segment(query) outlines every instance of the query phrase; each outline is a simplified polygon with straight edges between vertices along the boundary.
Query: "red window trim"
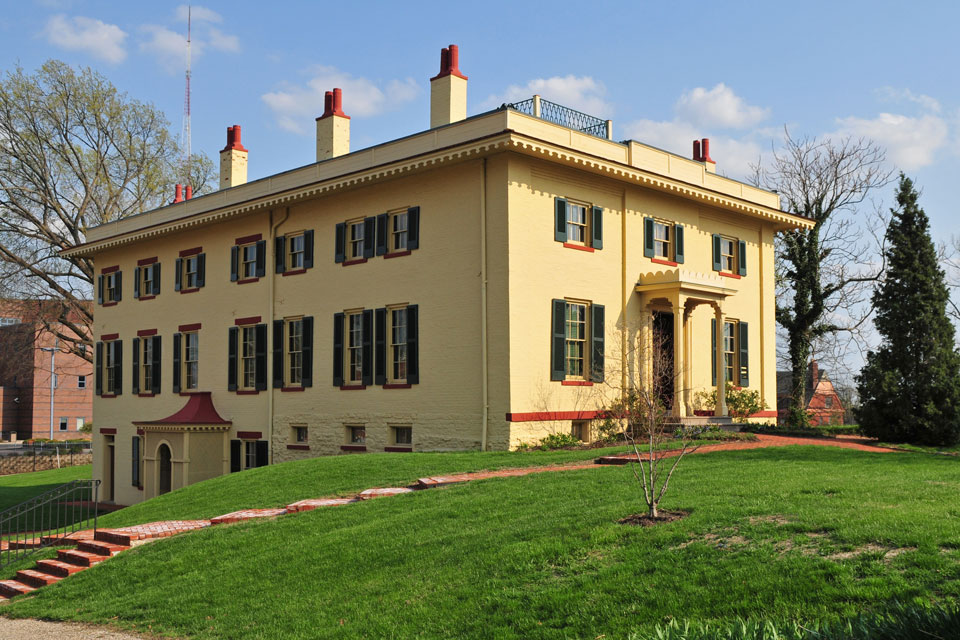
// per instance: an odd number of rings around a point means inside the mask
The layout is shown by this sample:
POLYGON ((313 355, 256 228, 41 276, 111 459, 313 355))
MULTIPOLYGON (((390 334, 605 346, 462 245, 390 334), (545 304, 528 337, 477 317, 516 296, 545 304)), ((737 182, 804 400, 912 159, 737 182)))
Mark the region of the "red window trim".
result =
POLYGON ((396 252, 384 254, 383 258, 387 259, 396 258, 411 255, 412 250, 404 250, 396 252))
POLYGON ((742 277, 741 275, 728 272, 725 272, 722 271, 718 272, 720 276, 732 278, 737 279, 741 279, 742 277))
POLYGON ((256 316, 250 317, 239 318, 235 320, 235 325, 240 326, 254 324, 259 324, 261 321, 261 316, 256 316))
POLYGON ((196 292, 200 290, 200 289, 201 288, 197 287, 196 288, 186 289, 181 289, 179 293, 183 294, 196 292))
POLYGON ((367 388, 366 385, 341 385, 339 390, 363 390, 367 388))
POLYGON ((506 420, 509 422, 549 421, 568 420, 588 420, 595 419, 599 413, 598 411, 560 411, 556 412, 541 412, 519 413, 506 413, 506 420))
POLYGON ((137 265, 140 266, 147 266, 158 262, 158 257, 154 256, 155 257, 146 258, 138 260, 137 265))
POLYGON ((310 450, 310 446, 309 445, 297 444, 289 444, 285 446, 287 449, 296 450, 310 450))
POLYGON ((108 302, 105 302, 100 305, 103 307, 108 307, 115 306, 119 303, 116 301, 112 301, 108 302))
POLYGON ((178 326, 178 332, 185 332, 196 331, 201 329, 201 323, 194 323, 192 324, 183 324, 178 326))
POLYGON ((679 266, 679 262, 671 261, 658 258, 651 258, 651 262, 658 264, 675 267, 679 266))
POLYGON ((179 253, 179 257, 189 257, 198 254, 202 252, 202 247, 196 247, 188 249, 182 250, 179 253))
POLYGON ((114 435, 118 432, 116 428, 100 428, 99 431, 101 435, 114 435))
POLYGON ((384 450, 386 452, 413 452, 412 446, 408 447, 396 446, 391 446, 389 447, 385 447, 384 450))
POLYGON ((301 386, 299 387, 283 387, 279 390, 282 392, 301 392, 305 390, 305 388, 301 386))
POLYGON ((258 233, 247 236, 236 238, 235 243, 237 245, 243 245, 253 243, 262 240, 262 234, 258 233))
POLYGON ((120 269, 119 265, 113 265, 115 266, 105 267, 101 269, 101 274, 108 274, 116 272, 120 269))
POLYGON ((574 243, 564 242, 563 247, 571 249, 574 249, 587 252, 595 252, 595 248, 587 246, 575 244, 574 243))
POLYGON ((342 262, 341 265, 345 267, 353 265, 366 263, 368 262, 368 258, 359 258, 361 259, 356 259, 342 262))
POLYGON ((157 329, 146 329, 142 330, 137 330, 137 337, 152 336, 157 335, 158 332, 157 329))
POLYGON ((258 395, 260 390, 251 389, 239 389, 234 392, 238 395, 258 395))
POLYGON ((303 268, 291 271, 286 271, 282 273, 282 276, 287 277, 285 276, 297 275, 301 274, 306 273, 307 270, 304 268, 303 268))
POLYGON ((565 380, 561 381, 561 386, 592 386, 595 384, 591 381, 573 380, 565 380))
POLYGON ((144 429, 140 428, 139 427, 136 431, 138 436, 143 436, 145 433, 144 429))
POLYGON ((155 397, 156 394, 155 394, 151 392, 143 392, 141 393, 137 393, 138 397, 155 397))
POLYGON ((247 440, 257 440, 262 439, 263 435, 261 431, 237 431, 237 438, 247 440))
POLYGON ((141 296, 137 299, 141 301, 156 299, 155 298, 157 297, 154 295, 150 295, 148 296, 141 296))
POLYGON ((407 389, 412 388, 412 384, 408 383, 389 383, 382 385, 382 388, 387 389, 407 389))
POLYGON ((366 445, 341 445, 340 448, 343 451, 367 451, 366 445))
POLYGON ((110 334, 103 334, 100 338, 101 341, 110 341, 119 339, 119 334, 117 333, 114 333, 110 334))
POLYGON ((235 284, 245 284, 258 282, 260 278, 258 277, 256 278, 250 278, 242 280, 238 280, 235 284))

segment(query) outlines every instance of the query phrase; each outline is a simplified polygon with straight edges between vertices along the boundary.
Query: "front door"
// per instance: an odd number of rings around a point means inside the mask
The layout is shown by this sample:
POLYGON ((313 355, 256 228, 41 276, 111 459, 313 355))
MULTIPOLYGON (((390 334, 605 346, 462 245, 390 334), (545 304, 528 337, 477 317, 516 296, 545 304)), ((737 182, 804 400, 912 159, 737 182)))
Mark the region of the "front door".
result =
POLYGON ((653 391, 659 398, 664 407, 669 410, 673 405, 675 377, 674 364, 674 317, 672 313, 666 312, 655 312, 653 319, 653 347, 652 351, 653 363, 653 391))
POLYGON ((171 491, 171 477, 172 473, 171 452, 169 448, 166 444, 162 444, 158 451, 159 473, 159 478, 158 495, 167 493, 171 491))

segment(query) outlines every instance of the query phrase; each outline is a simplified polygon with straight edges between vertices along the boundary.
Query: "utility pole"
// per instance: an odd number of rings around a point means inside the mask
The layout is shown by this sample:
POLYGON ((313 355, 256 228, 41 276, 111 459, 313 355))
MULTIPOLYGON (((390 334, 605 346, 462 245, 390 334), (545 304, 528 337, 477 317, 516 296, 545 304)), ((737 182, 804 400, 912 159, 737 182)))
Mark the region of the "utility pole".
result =
POLYGON ((59 348, 59 338, 56 338, 54 347, 41 347, 41 351, 50 351, 50 405, 49 428, 49 438, 51 442, 54 438, 54 419, 55 403, 54 403, 56 383, 55 362, 55 355, 59 348))

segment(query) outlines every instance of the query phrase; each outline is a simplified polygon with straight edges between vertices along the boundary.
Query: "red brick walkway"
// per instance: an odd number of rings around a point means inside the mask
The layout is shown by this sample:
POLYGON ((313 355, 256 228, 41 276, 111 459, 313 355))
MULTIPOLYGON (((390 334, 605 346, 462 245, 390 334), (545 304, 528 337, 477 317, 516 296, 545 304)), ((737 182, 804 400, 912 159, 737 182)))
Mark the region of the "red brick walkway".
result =
MULTIPOLYGON (((635 453, 599 457, 595 462, 495 470, 421 478, 411 487, 370 488, 351 498, 317 498, 301 500, 280 508, 240 510, 207 520, 163 521, 113 529, 87 530, 74 533, 57 541, 60 545, 75 544, 77 550, 59 550, 57 560, 40 560, 34 569, 19 571, 15 580, 0 580, 0 598, 10 598, 53 583, 105 560, 133 546, 148 541, 221 524, 230 524, 253 519, 277 517, 323 507, 338 506, 375 498, 405 494, 415 490, 491 478, 518 477, 538 473, 602 468, 602 465, 622 465, 636 459, 635 453)), ((702 454, 717 451, 742 450, 799 445, 827 446, 884 453, 898 451, 869 444, 869 440, 860 438, 820 439, 759 435, 757 440, 748 442, 731 442, 703 446, 691 453, 702 454)), ((679 450, 664 451, 662 457, 677 457, 679 450)), ((40 546, 41 541, 34 539, 26 542, 40 546)), ((47 545, 52 539, 44 537, 43 543, 47 545)))

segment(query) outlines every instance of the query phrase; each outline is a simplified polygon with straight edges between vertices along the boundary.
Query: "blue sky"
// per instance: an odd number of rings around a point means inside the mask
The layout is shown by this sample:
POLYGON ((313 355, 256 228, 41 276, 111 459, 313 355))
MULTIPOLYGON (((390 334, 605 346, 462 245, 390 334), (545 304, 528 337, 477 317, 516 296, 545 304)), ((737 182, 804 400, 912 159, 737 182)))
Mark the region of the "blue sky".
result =
MULTIPOLYGON (((954 32, 960 5, 950 2, 915 2, 911 9, 894 2, 654 2, 502 3, 433 3, 209 2, 194 6, 193 147, 216 159, 228 125, 240 124, 250 155, 251 180, 314 161, 313 120, 322 110, 323 90, 344 87, 344 109, 352 118, 352 147, 357 149, 425 129, 429 118, 429 79, 438 69, 440 48, 453 42, 461 47, 461 69, 469 78, 469 113, 534 94, 614 120, 615 139, 633 138, 687 155, 693 138, 710 137, 720 173, 743 178, 748 165, 780 139, 785 124, 796 135, 852 134, 869 136, 886 147, 891 164, 917 179, 938 240, 960 231, 949 190, 960 143, 960 90, 953 80, 957 57, 954 32)), ((183 105, 183 46, 186 6, 179 3, 40 0, 9 5, 0 19, 0 53, 4 70, 18 63, 31 70, 50 57, 95 68, 132 96, 159 105, 179 132, 183 105)))

